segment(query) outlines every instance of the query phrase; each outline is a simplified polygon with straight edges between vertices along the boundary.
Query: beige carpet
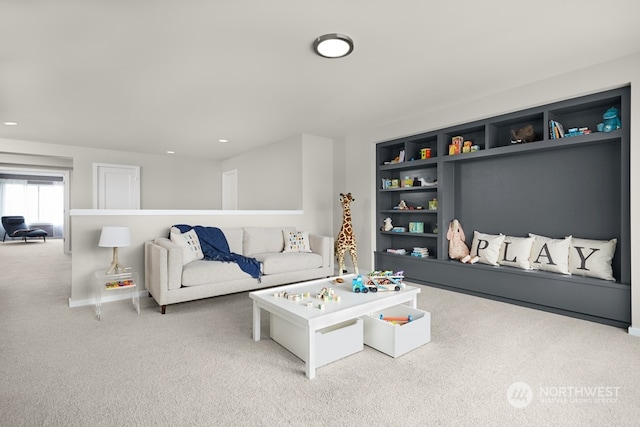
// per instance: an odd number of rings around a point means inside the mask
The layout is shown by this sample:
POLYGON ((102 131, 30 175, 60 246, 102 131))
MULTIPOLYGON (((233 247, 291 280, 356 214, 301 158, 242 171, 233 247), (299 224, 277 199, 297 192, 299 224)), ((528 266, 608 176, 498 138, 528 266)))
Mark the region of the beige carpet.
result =
MULTIPOLYGON (((466 425, 638 425, 640 418, 640 338, 629 336, 624 330, 424 286, 417 306, 432 313, 432 342, 396 359, 366 347, 364 351, 318 369, 315 380, 305 379, 303 362, 268 338, 256 343, 251 340, 252 304, 246 293, 170 306, 166 315, 160 315, 158 306, 149 298, 142 298, 139 317, 128 300, 104 304, 103 322, 96 321, 92 307, 68 308, 70 281, 70 257, 63 254, 61 240, 44 242, 0 244, 0 426, 61 426, 304 425, 371 426, 466 425)), ((268 324, 262 325, 263 337, 268 336, 268 324)))

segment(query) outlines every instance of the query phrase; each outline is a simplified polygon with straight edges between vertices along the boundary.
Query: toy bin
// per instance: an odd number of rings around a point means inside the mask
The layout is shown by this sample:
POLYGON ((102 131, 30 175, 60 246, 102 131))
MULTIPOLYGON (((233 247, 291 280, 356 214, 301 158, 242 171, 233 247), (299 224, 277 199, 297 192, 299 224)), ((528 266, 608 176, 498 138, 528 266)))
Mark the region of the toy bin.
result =
MULTIPOLYGON (((320 367, 363 350, 363 319, 353 319, 316 331, 316 367, 320 367)), ((289 322, 276 315, 270 314, 270 337, 306 363, 307 360, 306 349, 307 338, 304 329, 289 322)))
POLYGON ((431 341, 430 334, 431 317, 429 312, 411 308, 405 305, 399 305, 375 312, 363 317, 364 323, 364 344, 395 358, 404 354, 431 341), (385 317, 406 317, 410 315, 412 319, 411 322, 403 324, 395 324, 380 319, 381 314, 385 317))

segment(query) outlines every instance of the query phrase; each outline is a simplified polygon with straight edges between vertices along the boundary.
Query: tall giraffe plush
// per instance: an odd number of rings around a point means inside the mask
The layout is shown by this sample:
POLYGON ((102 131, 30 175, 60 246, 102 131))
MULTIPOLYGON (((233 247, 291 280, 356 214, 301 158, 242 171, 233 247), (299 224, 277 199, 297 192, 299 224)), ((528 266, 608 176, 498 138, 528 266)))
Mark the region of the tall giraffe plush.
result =
POLYGON ((350 207, 350 203, 355 200, 351 195, 351 193, 344 194, 340 192, 340 200, 343 210, 342 226, 335 242, 335 252, 338 263, 340 274, 346 273, 344 258, 347 250, 349 251, 354 267, 355 274, 358 274, 357 259, 357 246, 355 237, 353 231, 350 207))

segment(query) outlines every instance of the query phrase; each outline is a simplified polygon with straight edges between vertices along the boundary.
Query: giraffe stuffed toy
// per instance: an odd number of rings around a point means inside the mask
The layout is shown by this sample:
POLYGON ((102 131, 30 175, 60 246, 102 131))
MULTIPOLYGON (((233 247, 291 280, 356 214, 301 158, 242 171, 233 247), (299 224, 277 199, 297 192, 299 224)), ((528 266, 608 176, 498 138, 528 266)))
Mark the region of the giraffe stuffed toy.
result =
POLYGON ((356 200, 351 195, 351 193, 344 194, 340 192, 340 200, 343 210, 342 226, 335 242, 335 251, 340 274, 346 273, 345 262, 345 253, 349 251, 354 267, 354 271, 356 275, 358 274, 357 259, 357 246, 355 237, 353 231, 350 207, 351 202, 356 200))

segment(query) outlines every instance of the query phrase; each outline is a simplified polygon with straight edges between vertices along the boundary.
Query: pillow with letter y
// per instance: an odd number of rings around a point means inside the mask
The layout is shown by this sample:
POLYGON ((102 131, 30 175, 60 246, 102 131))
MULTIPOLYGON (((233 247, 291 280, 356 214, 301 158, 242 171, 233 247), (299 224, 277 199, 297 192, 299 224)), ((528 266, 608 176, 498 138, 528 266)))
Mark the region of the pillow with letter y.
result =
POLYGON ((612 260, 616 249, 617 239, 605 240, 593 240, 577 238, 573 238, 571 243, 569 255, 569 269, 571 274, 591 277, 614 281, 612 266, 612 260))

